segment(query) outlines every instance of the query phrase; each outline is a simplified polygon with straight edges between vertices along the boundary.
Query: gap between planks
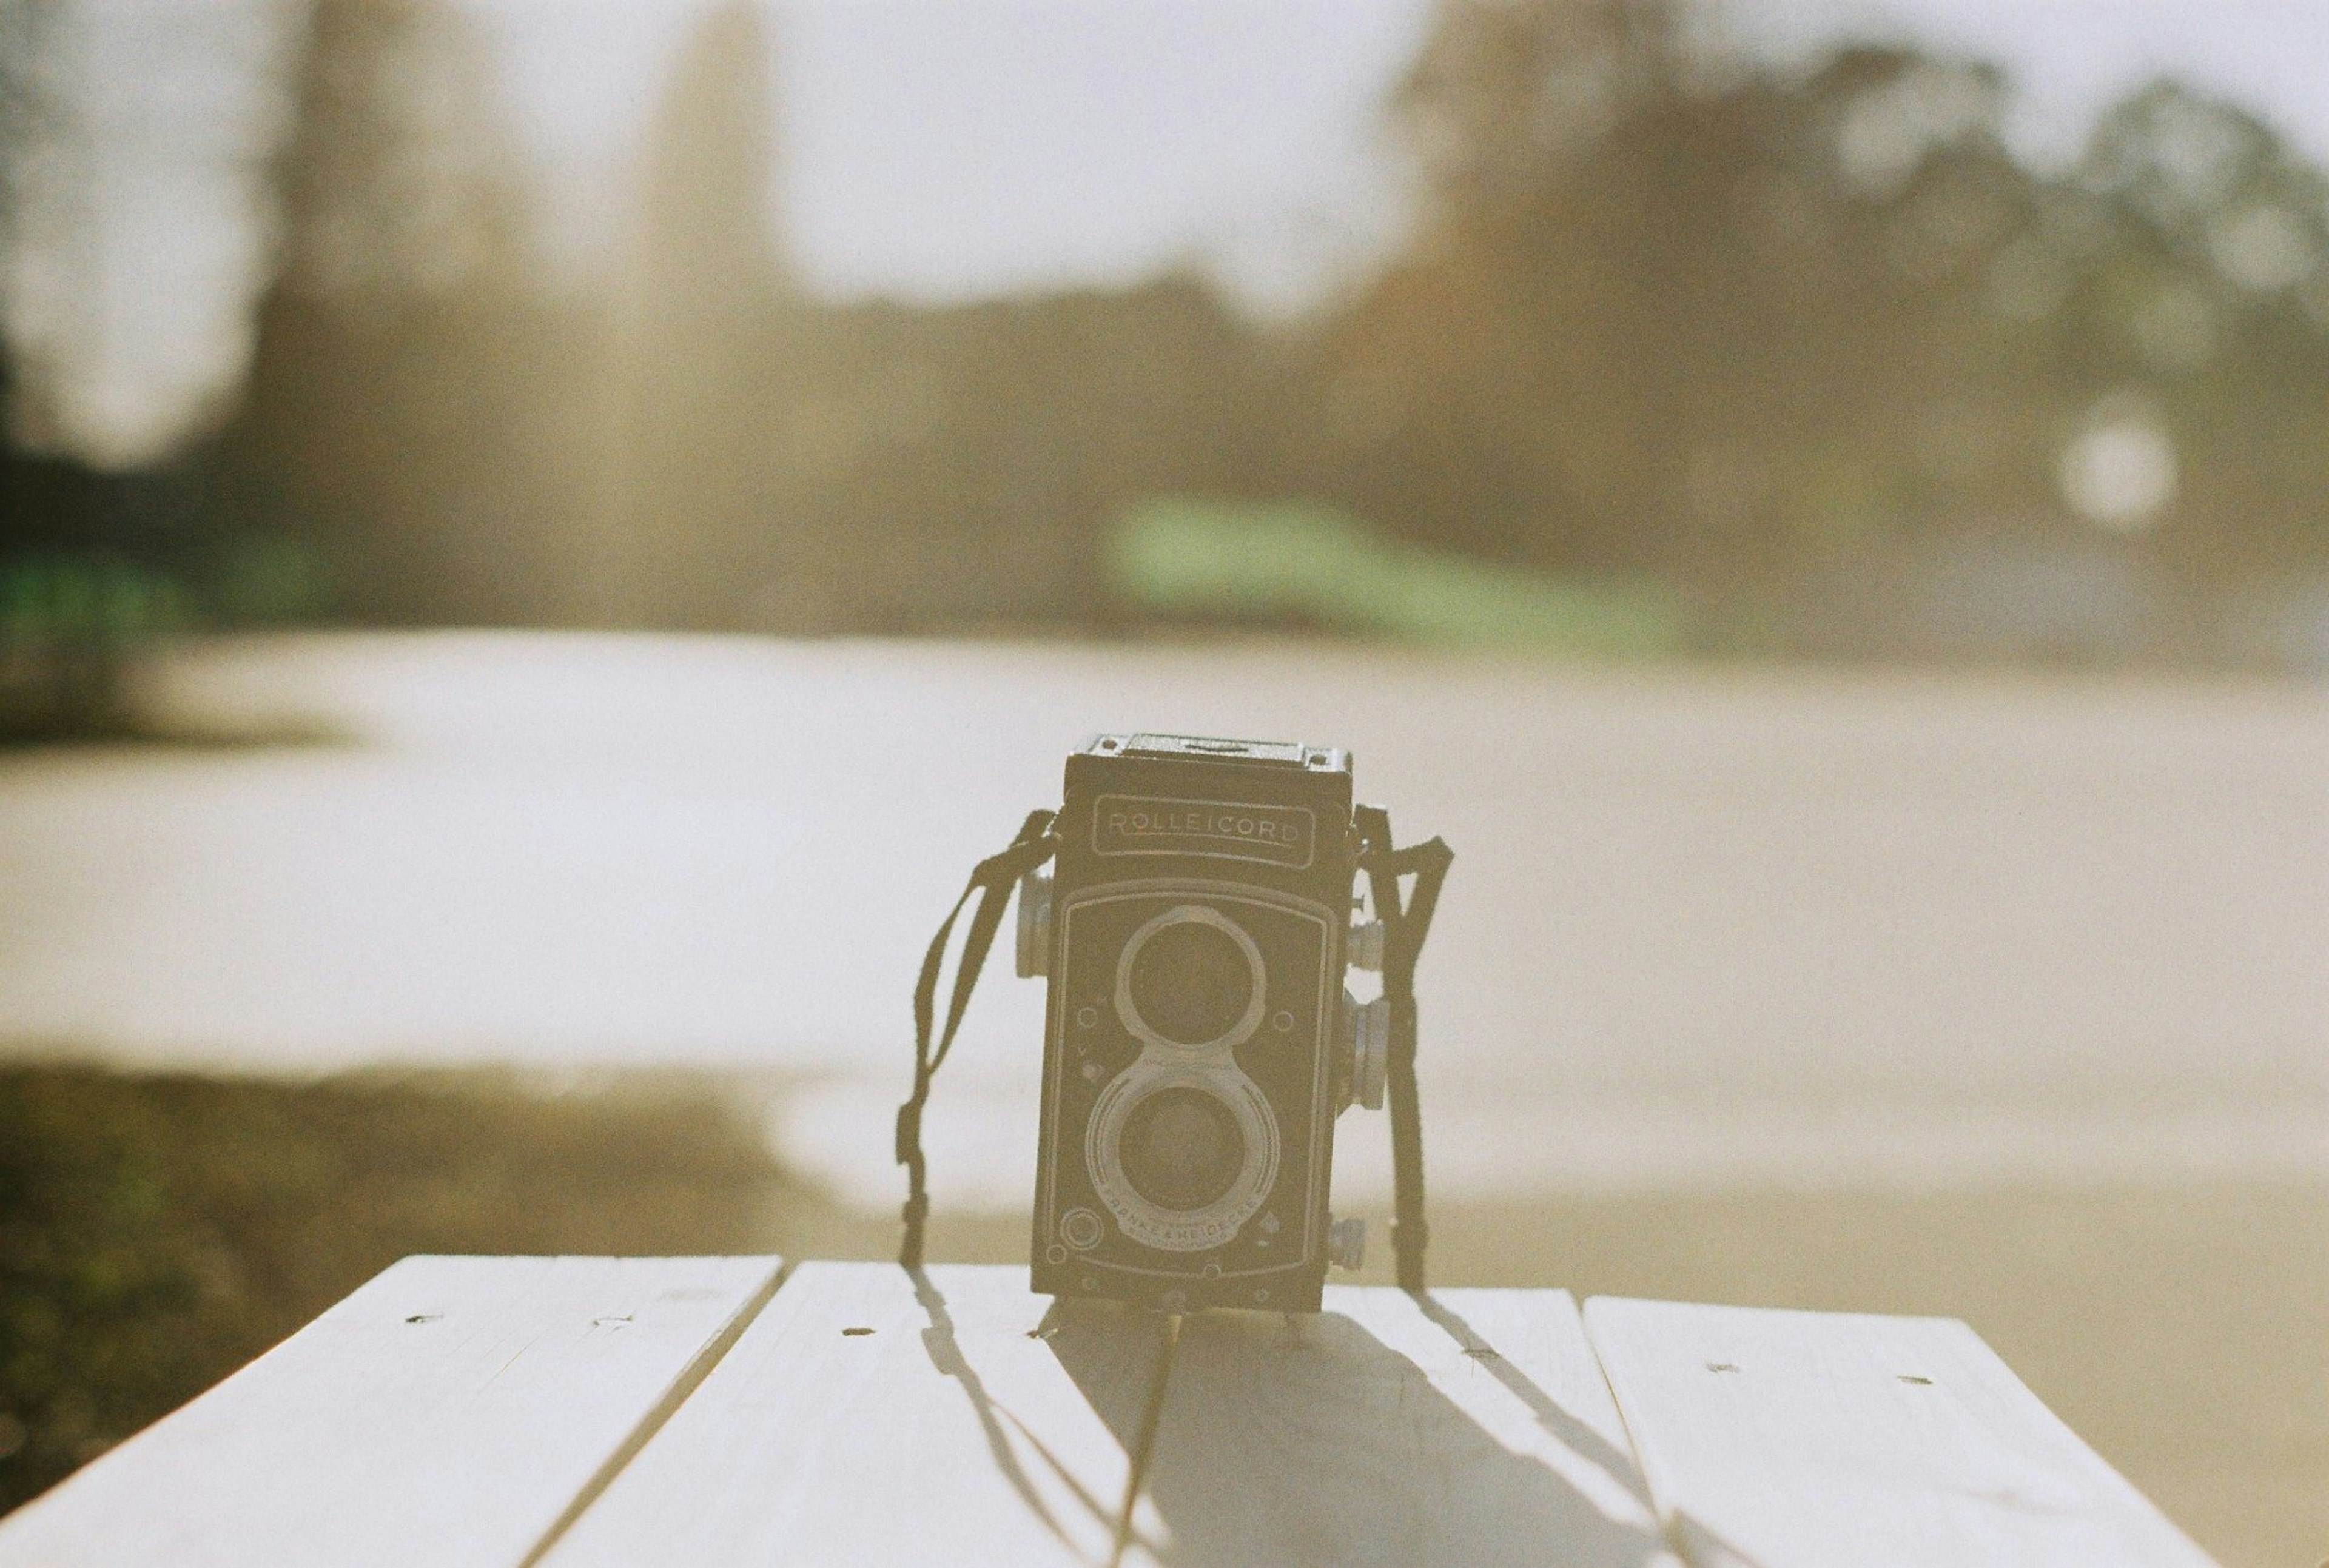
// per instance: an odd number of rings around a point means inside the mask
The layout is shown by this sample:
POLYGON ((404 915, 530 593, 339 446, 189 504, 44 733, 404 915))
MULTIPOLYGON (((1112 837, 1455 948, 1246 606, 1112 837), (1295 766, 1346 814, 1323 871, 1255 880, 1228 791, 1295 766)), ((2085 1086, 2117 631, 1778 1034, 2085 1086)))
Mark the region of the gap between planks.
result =
POLYGON ((1572 1300, 1562 1292, 1331 1289, 1320 1316, 1213 1312, 1187 1318, 1164 1380, 1164 1319, 1102 1302, 1056 1303, 1031 1292, 1020 1270, 938 1265, 911 1277, 892 1264, 807 1264, 797 1267, 737 1343, 543 1559, 543 1568, 616 1568, 646 1561, 684 1561, 705 1568, 798 1561, 832 1568, 926 1563, 1099 1568, 1115 1552, 1127 1496, 1134 1498, 1124 1560, 1190 1568, 1250 1568, 1333 1562, 1349 1568, 1502 1563, 1592 1568, 1673 1568, 1621 1425, 1572 1300))
POLYGON ((1103 1302, 1058 1302, 1032 1295, 1016 1269, 940 1265, 910 1275, 889 1263, 801 1266, 543 1559, 544 1568, 608 1568, 662 1558, 721 1568, 781 1561, 825 1564, 1170 1563, 1190 1568, 1295 1564, 1555 1563, 1608 1568, 1830 1568, 2013 1561, 2041 1568, 2087 1568, 2096 1561, 2204 1568, 2209 1561, 2068 1431, 1961 1322, 1598 1300, 1579 1313, 1563 1291, 1330 1288, 1318 1316, 1207 1312, 1180 1323, 1103 1302))
POLYGON ((322 1568, 396 1568, 420 1561, 448 1568, 518 1568, 652 1433, 754 1305, 767 1301, 780 1266, 775 1258, 414 1257, 397 1263, 259 1359, 0 1521, 0 1568, 238 1568, 251 1563, 297 1562, 322 1568))
POLYGON ((1597 1299, 1580 1315, 1562 1291, 1330 1288, 1319 1316, 1209 1312, 1181 1324, 1106 1302, 1052 1302, 1012 1268, 780 1263, 775 1259, 413 1258, 393 1267, 252 1366, 0 1524, 0 1565, 303 1563, 368 1568, 422 1561, 474 1568, 619 1568, 658 1560, 725 1568, 777 1562, 1097 1566, 1112 1559, 1194 1568, 1518 1563, 1674 1568, 1667 1542, 1700 1568, 1862 1568, 1864 1563, 2202 1566, 2208 1560, 2058 1421, 1962 1323, 1597 1299))
POLYGON ((535 1568, 562 1536, 682 1406, 770 1301, 791 1271, 791 1265, 779 1259, 769 1277, 722 1329, 698 1352, 655 1405, 645 1413, 630 1434, 612 1452, 519 1563, 517 1568, 535 1568))

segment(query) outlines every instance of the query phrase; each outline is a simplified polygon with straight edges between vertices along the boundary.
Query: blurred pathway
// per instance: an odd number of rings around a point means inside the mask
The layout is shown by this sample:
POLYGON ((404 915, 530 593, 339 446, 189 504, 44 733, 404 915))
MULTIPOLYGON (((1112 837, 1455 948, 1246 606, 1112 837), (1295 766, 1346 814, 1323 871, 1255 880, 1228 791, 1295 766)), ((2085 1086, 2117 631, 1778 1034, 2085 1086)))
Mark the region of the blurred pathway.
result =
MULTIPOLYGON (((1773 1176, 1810 1182, 2329 1170, 2329 693, 2318 689, 1750 672, 1589 671, 1297 645, 1169 649, 439 634, 290 640, 204 649, 166 672, 165 706, 187 722, 231 728, 328 719, 357 744, 263 748, 90 748, 0 756, 0 1040, 153 1061, 316 1068, 381 1059, 718 1064, 813 1075, 783 1114, 787 1146, 853 1192, 888 1201, 887 1121, 909 1052, 907 994, 921 947, 970 863, 1056 793, 1061 755, 1090 730, 1118 726, 1336 740, 1355 747, 1362 795, 1390 804, 1404 834, 1446 833, 1459 857, 1424 972, 1426 1100, 1436 1179, 1483 1197, 1562 1186, 1773 1176)), ((942 1198, 1015 1202, 1030 1169, 1041 991, 1003 962, 989 973, 932 1128, 942 1198)), ((1380 1128, 1353 1117, 1353 1181, 1381 1183, 1380 1128)))

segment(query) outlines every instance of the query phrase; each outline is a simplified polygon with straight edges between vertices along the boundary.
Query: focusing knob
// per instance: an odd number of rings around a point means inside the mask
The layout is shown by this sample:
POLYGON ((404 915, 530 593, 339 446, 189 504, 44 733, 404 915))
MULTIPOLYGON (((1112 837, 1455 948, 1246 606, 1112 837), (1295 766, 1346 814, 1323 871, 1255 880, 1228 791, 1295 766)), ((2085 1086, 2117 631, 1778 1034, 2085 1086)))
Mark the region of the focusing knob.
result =
POLYGON ((1346 947, 1346 962, 1350 967, 1370 972, 1380 972, 1383 964, 1387 928, 1381 920, 1372 920, 1353 925, 1350 929, 1346 947))
POLYGON ((1052 879, 1048 870, 1038 869, 1023 876, 1018 885, 1016 938, 1016 972, 1020 978, 1038 978, 1047 973, 1052 920, 1052 879))
POLYGON ((1365 1252, 1366 1221, 1363 1217, 1330 1219, 1327 1238, 1328 1261, 1334 1266, 1348 1271, 1357 1271, 1363 1265, 1365 1252))
POLYGON ((1344 1105, 1353 1103, 1370 1111, 1382 1108, 1387 1076, 1390 1023, 1389 1001, 1381 997, 1362 1005, 1345 991, 1343 1006, 1344 1057, 1347 1088, 1344 1105))

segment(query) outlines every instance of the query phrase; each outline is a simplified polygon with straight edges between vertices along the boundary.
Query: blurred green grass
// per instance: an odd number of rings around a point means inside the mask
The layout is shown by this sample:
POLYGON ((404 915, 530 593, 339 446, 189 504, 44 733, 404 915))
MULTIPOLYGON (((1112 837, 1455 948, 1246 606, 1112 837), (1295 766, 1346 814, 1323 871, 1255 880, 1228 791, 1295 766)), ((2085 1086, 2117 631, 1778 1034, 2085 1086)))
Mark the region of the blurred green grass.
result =
POLYGON ((133 659, 192 622, 186 594, 173 578, 127 560, 103 554, 48 551, 0 559, 0 743, 103 734, 127 728, 126 679, 133 659))
POLYGON ((1143 613, 1174 618, 1310 625, 1344 634, 1385 635, 1429 646, 1527 650, 1593 657, 1637 658, 1671 654, 1683 649, 1685 621, 1674 594, 1655 584, 1570 581, 1387 540, 1336 508, 1313 505, 1226 502, 1184 498, 1156 499, 1130 512, 1111 536, 1106 565, 1111 588, 1143 613))
POLYGON ((258 1355, 395 1259, 411 1253, 697 1253, 768 1250, 783 1210, 816 1200, 776 1164, 742 1102, 711 1083, 624 1082, 586 1092, 548 1094, 513 1076, 482 1074, 294 1082, 113 1073, 87 1066, 0 1067, 0 1511, 22 1502, 258 1355))

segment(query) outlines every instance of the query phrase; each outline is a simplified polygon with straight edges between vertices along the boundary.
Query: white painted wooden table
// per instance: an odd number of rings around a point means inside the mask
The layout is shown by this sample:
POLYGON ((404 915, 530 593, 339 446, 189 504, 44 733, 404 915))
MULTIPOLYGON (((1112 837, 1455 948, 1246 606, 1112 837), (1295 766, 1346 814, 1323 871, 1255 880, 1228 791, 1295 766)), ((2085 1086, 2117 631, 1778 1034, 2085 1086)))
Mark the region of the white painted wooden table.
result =
POLYGON ((268 1355, 0 1523, 0 1568, 417 1565, 437 1568, 977 1564, 1544 1564, 1560 1568, 2192 1568, 2210 1561, 2066 1428, 1963 1323, 1598 1299, 1579 1311, 1565 1291, 1329 1288, 1323 1315, 1200 1314, 1181 1324, 1099 1303, 1056 1309, 1014 1269, 809 1263, 786 1271, 776 1258, 415 1258, 392 1267, 268 1355))

